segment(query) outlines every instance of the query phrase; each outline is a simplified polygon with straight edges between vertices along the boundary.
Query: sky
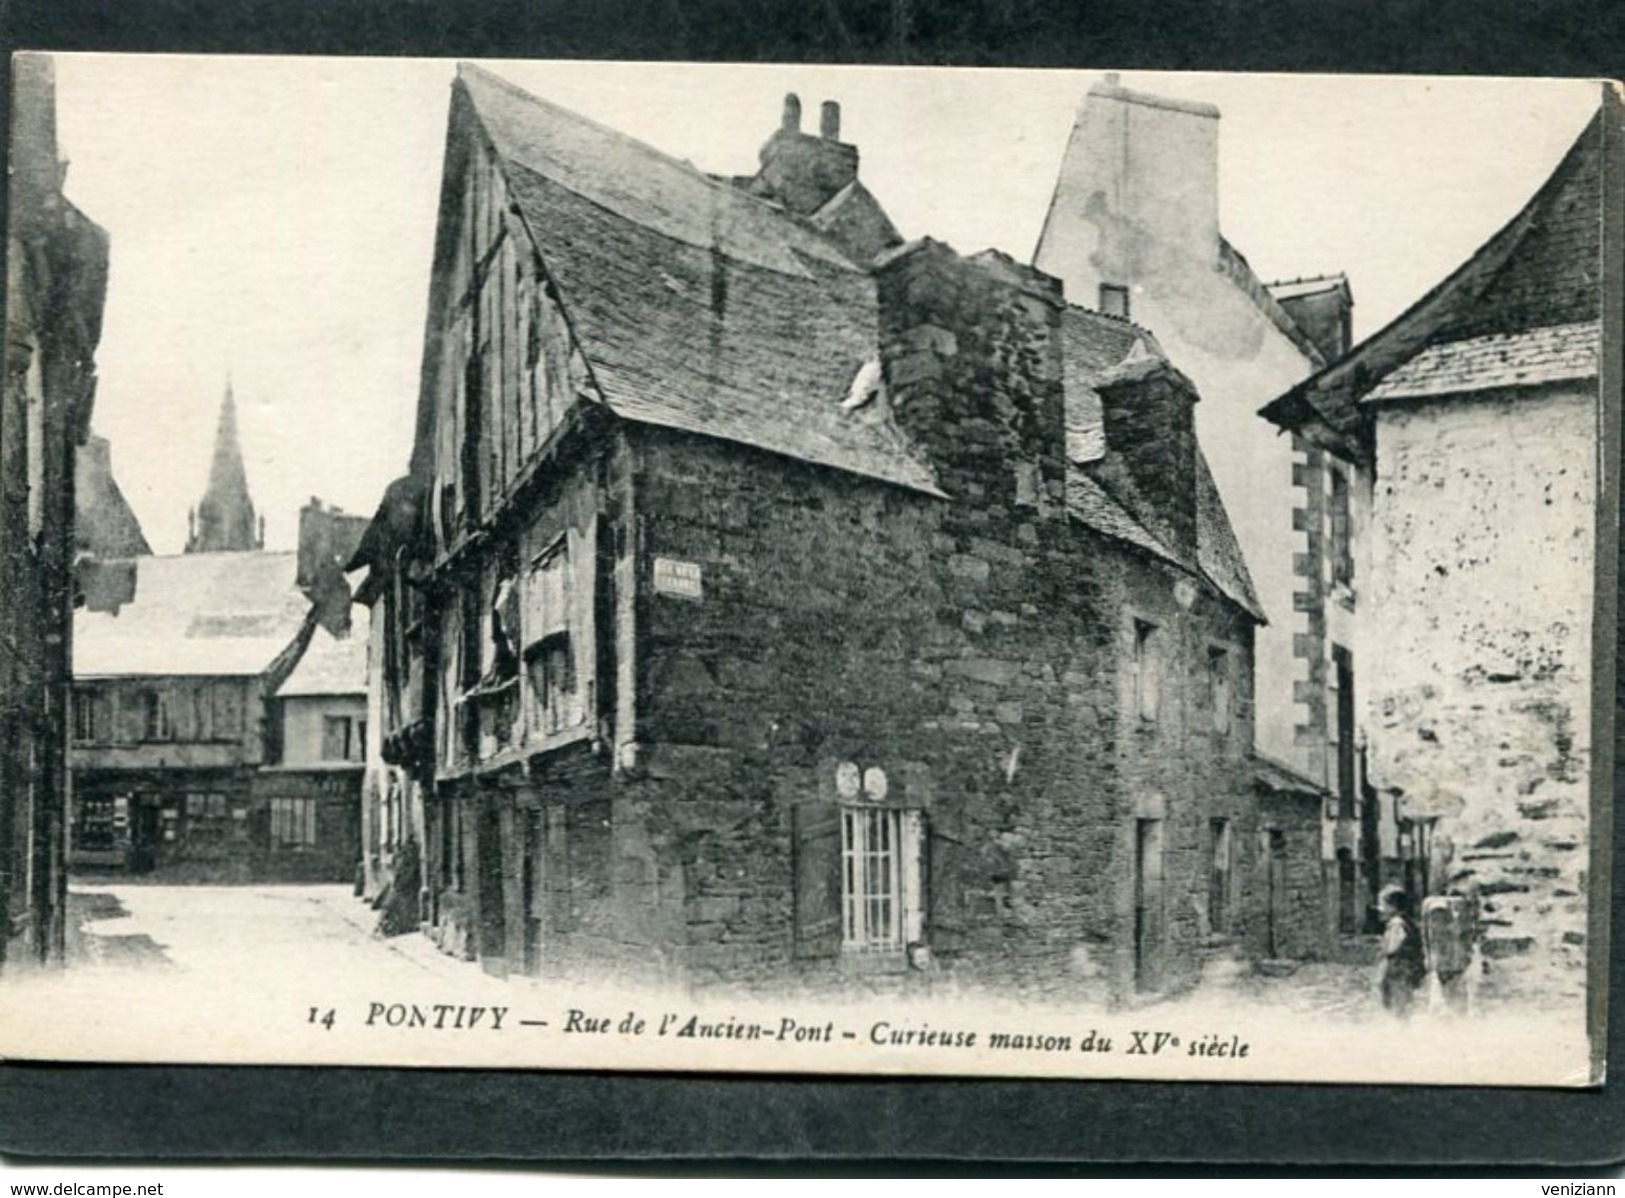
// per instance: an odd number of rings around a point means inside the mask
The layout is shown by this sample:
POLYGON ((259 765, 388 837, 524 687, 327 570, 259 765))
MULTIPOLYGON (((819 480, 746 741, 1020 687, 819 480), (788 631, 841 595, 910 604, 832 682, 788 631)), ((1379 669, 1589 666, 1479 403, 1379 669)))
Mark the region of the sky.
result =
MULTIPOLYGON (((110 233, 111 264, 93 429, 111 440, 114 472, 157 553, 179 552, 185 541, 188 509, 203 494, 222 391, 232 380, 251 494, 266 520, 267 549, 294 546, 298 508, 312 496, 369 515, 410 454, 452 60, 65 55, 57 58, 58 131, 70 199, 110 233)), ((1344 270, 1354 289, 1356 339, 1377 330, 1463 261, 1529 199, 1596 109, 1599 85, 1586 81, 1124 73, 1124 86, 1220 106, 1220 223, 1264 280, 1344 270)), ((1103 72, 489 61, 482 64, 521 86, 718 174, 753 174, 759 147, 777 125, 784 92, 798 92, 810 127, 824 98, 842 103, 842 139, 860 147, 862 177, 906 238, 929 235, 967 254, 992 246, 1030 261, 1079 100, 1103 72)))

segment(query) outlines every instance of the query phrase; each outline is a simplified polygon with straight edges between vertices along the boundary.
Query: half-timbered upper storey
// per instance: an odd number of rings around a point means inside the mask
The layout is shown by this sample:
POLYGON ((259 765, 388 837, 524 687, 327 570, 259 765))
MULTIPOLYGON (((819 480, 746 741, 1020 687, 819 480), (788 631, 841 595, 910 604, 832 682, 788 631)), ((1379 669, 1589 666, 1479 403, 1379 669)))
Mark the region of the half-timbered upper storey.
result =
MULTIPOLYGON (((820 135, 802 134, 794 101, 762 152, 762 171, 750 179, 722 180, 530 95, 476 67, 461 66, 453 86, 411 476, 399 485, 417 530, 386 545, 382 523, 357 562, 392 575, 397 602, 384 604, 385 641, 400 648, 395 680, 416 692, 384 739, 411 725, 433 733, 433 771, 442 778, 498 769, 582 741, 613 750, 636 739, 638 675, 630 656, 650 631, 639 626, 639 580, 657 566, 637 547, 646 516, 635 492, 643 436, 691 434, 924 496, 950 498, 938 455, 883 399, 906 364, 887 364, 881 277, 909 251, 856 177, 857 149, 839 141, 839 114, 826 105, 820 135)), ((1251 615, 1257 610, 1243 571, 1216 584, 1192 555, 1187 567, 1251 615)), ((1204 509, 1203 564, 1229 536, 1221 509, 1204 509)), ((1139 540, 1177 545, 1175 530, 1138 531, 1139 540)), ((1072 513, 1086 525, 1097 523, 1102 496, 1072 513)), ((1076 336, 1056 349, 1072 365, 1076 336)), ((924 328, 924 352, 941 351, 924 328)))

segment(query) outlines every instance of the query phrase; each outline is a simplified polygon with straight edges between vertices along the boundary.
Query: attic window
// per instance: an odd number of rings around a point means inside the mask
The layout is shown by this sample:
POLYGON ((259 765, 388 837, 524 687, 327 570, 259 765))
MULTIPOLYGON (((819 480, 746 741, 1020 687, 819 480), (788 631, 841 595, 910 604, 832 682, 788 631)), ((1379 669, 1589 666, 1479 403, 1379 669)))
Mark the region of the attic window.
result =
POLYGON ((1130 314, 1129 290, 1126 285, 1103 283, 1099 287, 1099 309, 1103 314, 1128 320, 1130 314))

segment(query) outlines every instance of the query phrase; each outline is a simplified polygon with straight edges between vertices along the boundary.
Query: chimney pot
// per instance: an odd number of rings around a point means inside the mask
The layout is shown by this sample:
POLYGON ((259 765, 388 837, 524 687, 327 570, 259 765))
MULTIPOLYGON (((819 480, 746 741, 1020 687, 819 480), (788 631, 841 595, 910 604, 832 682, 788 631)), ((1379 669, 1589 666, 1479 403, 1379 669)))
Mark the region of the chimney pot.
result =
POLYGON ((838 141, 840 136, 840 106, 838 102, 831 100, 827 100, 822 103, 820 119, 820 134, 824 140, 838 141))
POLYGON ((787 93, 784 99, 781 127, 786 131, 799 132, 801 123, 801 103, 798 96, 794 93, 787 93))

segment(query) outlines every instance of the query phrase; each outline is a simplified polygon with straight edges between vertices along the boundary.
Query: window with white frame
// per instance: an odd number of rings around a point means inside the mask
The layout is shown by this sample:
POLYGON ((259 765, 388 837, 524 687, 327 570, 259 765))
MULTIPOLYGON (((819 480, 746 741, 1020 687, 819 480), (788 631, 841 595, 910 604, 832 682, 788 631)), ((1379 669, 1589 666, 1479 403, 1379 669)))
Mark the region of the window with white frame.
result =
POLYGON ((864 950, 898 949, 903 947, 901 844, 902 840, 901 811, 889 809, 844 808, 842 814, 844 941, 848 947, 864 950))
POLYGON ((925 819, 923 810, 888 800, 888 781, 884 769, 845 762, 836 769, 834 797, 798 805, 795 821, 795 915, 797 955, 804 957, 901 953, 923 940, 922 874, 924 869, 925 819))

